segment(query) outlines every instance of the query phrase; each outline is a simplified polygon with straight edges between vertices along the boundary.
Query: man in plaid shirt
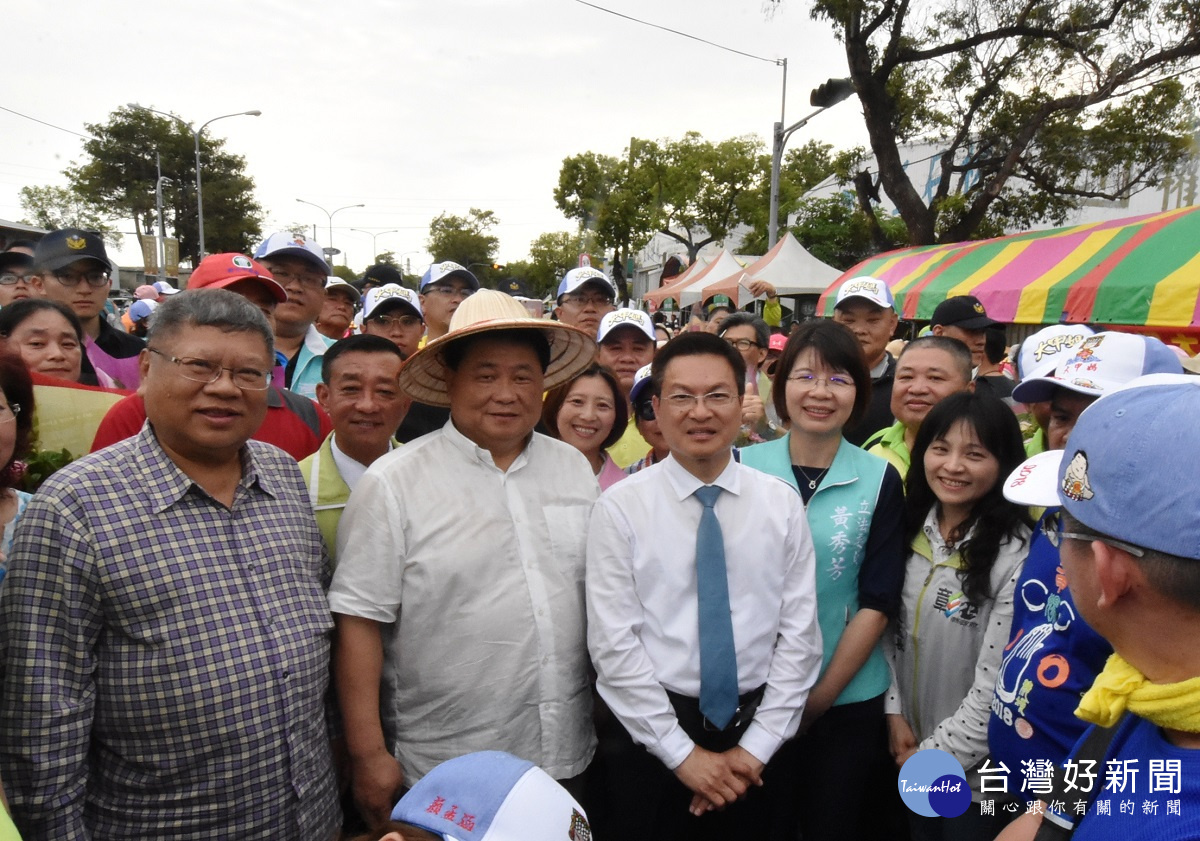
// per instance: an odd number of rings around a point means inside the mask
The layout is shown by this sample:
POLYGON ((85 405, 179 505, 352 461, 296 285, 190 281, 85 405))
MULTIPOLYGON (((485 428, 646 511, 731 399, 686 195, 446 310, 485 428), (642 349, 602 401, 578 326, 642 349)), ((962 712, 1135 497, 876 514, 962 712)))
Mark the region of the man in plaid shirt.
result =
POLYGON ((255 306, 226 290, 199 290, 173 296, 156 311, 139 365, 148 421, 140 434, 77 461, 49 478, 24 513, 13 549, 3 606, 4 680, 0 708, 0 769, 18 827, 26 838, 87 839, 332 838, 340 823, 325 717, 331 619, 323 596, 329 567, 296 463, 281 450, 249 439, 264 417, 273 361, 271 328, 255 306))

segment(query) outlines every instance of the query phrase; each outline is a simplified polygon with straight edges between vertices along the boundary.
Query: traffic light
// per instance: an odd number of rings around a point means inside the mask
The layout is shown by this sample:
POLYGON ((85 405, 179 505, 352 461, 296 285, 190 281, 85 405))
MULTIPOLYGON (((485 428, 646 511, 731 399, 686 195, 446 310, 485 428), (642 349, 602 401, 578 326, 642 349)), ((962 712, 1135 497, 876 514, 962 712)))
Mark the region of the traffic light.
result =
POLYGON ((813 107, 828 108, 846 99, 854 93, 854 87, 851 78, 831 78, 810 92, 810 103, 813 107))

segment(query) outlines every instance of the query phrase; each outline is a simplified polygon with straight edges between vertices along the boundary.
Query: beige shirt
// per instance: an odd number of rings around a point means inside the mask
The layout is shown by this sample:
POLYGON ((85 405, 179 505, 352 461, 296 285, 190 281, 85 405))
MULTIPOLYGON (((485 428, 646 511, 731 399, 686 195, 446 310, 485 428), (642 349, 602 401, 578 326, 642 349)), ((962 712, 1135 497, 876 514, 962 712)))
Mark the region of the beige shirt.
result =
POLYGON ((594 752, 584 604, 584 560, 587 520, 599 487, 585 456, 567 444, 536 434, 507 472, 498 469, 487 451, 479 448, 448 422, 446 426, 377 460, 360 480, 343 515, 338 536, 338 565, 330 592, 331 611, 387 622, 381 709, 384 732, 411 785, 443 760, 478 750, 504 750, 533 762, 560 780, 584 771, 594 752))

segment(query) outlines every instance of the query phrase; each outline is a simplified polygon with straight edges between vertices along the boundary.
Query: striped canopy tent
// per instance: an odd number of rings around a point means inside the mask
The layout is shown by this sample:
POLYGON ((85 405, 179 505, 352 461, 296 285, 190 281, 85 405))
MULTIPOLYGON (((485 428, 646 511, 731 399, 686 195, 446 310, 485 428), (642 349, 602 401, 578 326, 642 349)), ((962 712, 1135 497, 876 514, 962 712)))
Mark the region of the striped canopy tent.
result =
POLYGON ((882 254, 857 264, 831 284, 818 301, 818 314, 831 315, 839 284, 856 276, 867 275, 884 280, 892 289, 901 318, 928 320, 937 304, 949 297, 967 294, 976 296, 993 319, 1016 324, 1082 323, 1169 329, 1200 333, 1200 205, 1160 213, 1047 230, 1027 232, 988 240, 903 249, 882 254))
POLYGON ((703 280, 707 277, 722 278, 743 270, 743 265, 726 250, 722 250, 716 259, 696 272, 691 272, 671 283, 651 291, 642 297, 651 304, 653 308, 660 307, 667 298, 673 299, 683 305, 680 293, 685 289, 703 280))
POLYGON ((706 300, 720 293, 731 298, 740 307, 752 298, 747 288, 750 283, 757 280, 768 281, 774 286, 778 294, 784 296, 821 294, 839 274, 839 270, 822 262, 807 251, 791 233, 787 232, 772 249, 745 269, 730 276, 705 284, 694 301, 688 298, 694 295, 695 284, 683 293, 683 305, 706 300))

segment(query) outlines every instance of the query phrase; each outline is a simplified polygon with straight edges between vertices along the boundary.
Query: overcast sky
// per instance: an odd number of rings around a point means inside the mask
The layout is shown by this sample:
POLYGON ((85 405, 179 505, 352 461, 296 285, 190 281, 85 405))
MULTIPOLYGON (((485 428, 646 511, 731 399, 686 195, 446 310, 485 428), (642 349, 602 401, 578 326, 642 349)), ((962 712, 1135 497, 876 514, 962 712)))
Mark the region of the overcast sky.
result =
MULTIPOLYGON (((327 219, 321 211, 295 202, 300 197, 329 209, 363 202, 366 207, 337 213, 332 238, 359 272, 371 257, 371 237, 348 229, 400 230, 377 238, 378 249, 406 253, 416 271, 430 260, 424 249, 430 218, 443 211, 462 215, 472 206, 496 211, 501 261, 524 259, 531 240, 542 232, 574 229, 555 207, 553 193, 562 159, 588 150, 619 156, 631 137, 677 137, 693 129, 714 140, 755 132, 766 139, 781 110, 781 68, 619 18, 571 0, 341 0, 335 3, 211 0, 205 3, 58 0, 52 4, 8 4, 5 31, 20 34, 0 106, 75 131, 134 101, 200 123, 226 113, 260 108, 262 117, 238 117, 216 122, 207 131, 227 139, 229 150, 245 157, 270 228, 318 222, 318 240, 327 246, 327 219)), ((808 92, 829 76, 846 76, 845 57, 827 24, 810 20, 807 2, 788 0, 780 10, 760 0, 599 0, 596 4, 769 59, 788 58, 787 123, 809 113, 808 92)), ((80 138, 0 110, 0 218, 21 219, 17 190, 24 185, 62 183, 61 170, 82 153, 80 138)), ((815 137, 840 147, 867 144, 856 100, 850 99, 793 135, 791 146, 815 137)), ((132 236, 119 253, 125 265, 140 262, 132 236)))

